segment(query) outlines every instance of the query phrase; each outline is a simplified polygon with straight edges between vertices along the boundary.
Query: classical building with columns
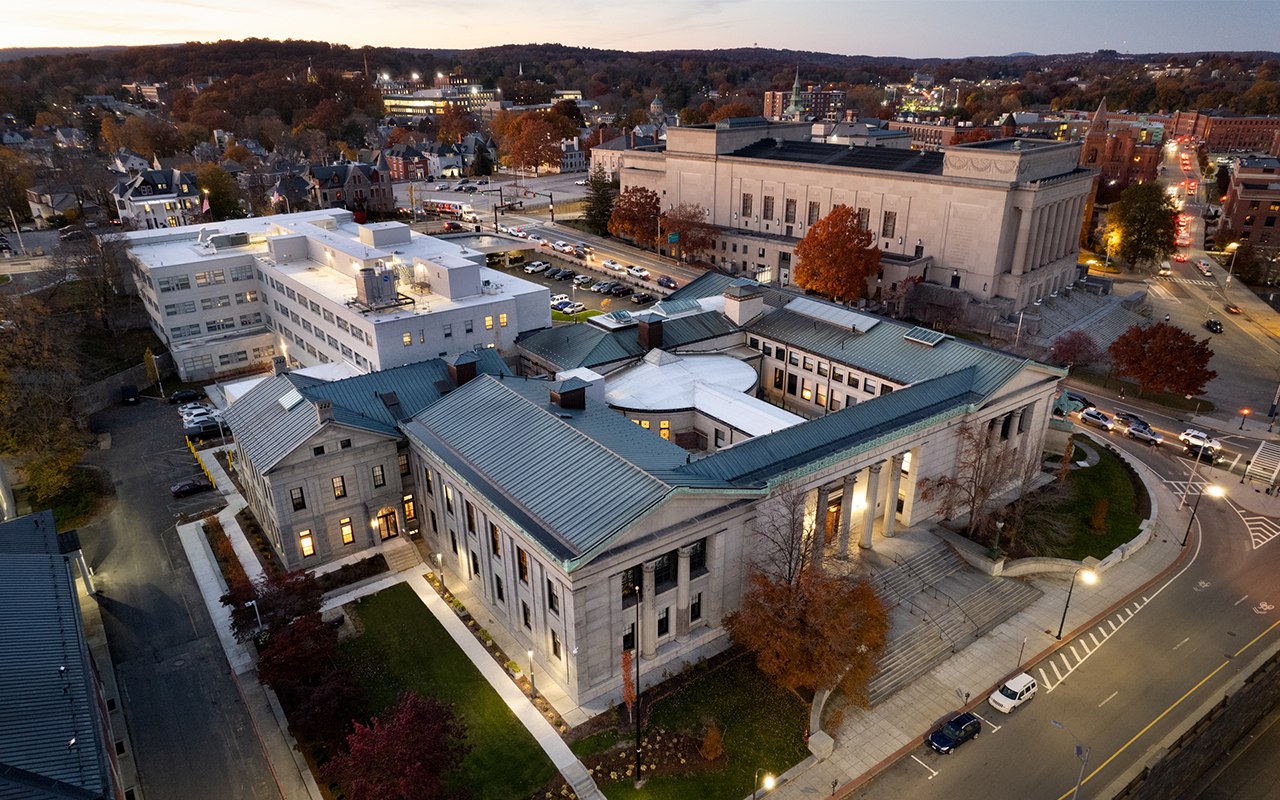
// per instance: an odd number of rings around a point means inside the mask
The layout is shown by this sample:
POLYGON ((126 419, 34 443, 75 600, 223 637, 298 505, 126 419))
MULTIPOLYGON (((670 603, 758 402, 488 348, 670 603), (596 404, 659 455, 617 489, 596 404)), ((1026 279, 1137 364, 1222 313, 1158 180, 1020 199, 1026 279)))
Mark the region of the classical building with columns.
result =
POLYGON ((873 298, 911 277, 965 292, 976 301, 994 305, 999 313, 1010 314, 1077 280, 1078 239, 1095 170, 1079 166, 1081 143, 1011 138, 943 147, 935 153, 811 142, 811 125, 747 118, 670 129, 663 150, 622 152, 619 174, 623 190, 637 185, 658 192, 664 211, 685 202, 700 205, 722 232, 712 258, 721 269, 784 287, 791 283, 795 245, 835 204, 857 208, 864 227, 876 233, 883 271, 869 286, 873 298))

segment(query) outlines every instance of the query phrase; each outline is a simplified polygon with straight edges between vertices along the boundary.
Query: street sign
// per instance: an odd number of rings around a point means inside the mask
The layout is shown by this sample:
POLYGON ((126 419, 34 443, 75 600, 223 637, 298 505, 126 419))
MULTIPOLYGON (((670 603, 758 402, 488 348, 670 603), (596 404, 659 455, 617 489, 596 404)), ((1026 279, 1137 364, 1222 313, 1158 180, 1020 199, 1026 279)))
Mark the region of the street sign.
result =
POLYGON ((673 232, 668 234, 667 239, 668 243, 674 243, 678 242, 679 238, 679 232, 673 232))

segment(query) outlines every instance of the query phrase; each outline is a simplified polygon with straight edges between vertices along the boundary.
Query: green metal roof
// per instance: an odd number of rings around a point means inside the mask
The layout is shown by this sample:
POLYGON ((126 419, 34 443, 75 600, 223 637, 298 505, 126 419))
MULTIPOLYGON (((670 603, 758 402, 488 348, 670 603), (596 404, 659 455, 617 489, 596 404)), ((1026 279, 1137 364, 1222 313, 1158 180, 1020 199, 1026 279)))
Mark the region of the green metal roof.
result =
MULTIPOLYGON (((587 322, 583 322, 540 331, 520 340, 518 345, 531 353, 550 362, 559 370, 569 370, 581 367, 590 368, 644 356, 648 350, 639 344, 637 326, 609 331, 587 322)), ((661 320, 663 333, 663 349, 671 349, 733 333, 736 329, 721 313, 714 311, 661 320)))

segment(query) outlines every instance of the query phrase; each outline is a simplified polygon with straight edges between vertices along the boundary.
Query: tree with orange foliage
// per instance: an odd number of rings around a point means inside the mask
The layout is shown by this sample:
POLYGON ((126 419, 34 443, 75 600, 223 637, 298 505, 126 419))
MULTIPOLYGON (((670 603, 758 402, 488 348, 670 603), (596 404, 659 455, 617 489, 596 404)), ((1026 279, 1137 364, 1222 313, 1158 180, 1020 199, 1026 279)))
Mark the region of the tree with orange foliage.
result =
POLYGON ((878 274, 880 252, 875 246, 875 238, 872 232, 861 227, 856 209, 843 205, 837 205, 817 223, 810 227, 805 237, 795 248, 796 264, 793 277, 798 285, 840 301, 854 300, 866 294, 868 277, 878 274))
POLYGON ((714 248, 719 229, 706 221, 707 213, 703 207, 695 203, 682 203, 675 208, 661 214, 660 232, 656 238, 657 247, 661 247, 667 240, 668 233, 678 233, 677 246, 680 252, 695 256, 707 253, 714 248))
POLYGON ((538 168, 559 165, 564 153, 560 145, 561 138, 560 134, 549 120, 539 115, 522 123, 519 133, 510 144, 510 159, 512 165, 521 168, 532 166, 536 176, 538 168))
POLYGON ((707 115, 707 121, 714 123, 725 119, 734 118, 755 116, 755 113, 748 104, 740 102, 735 102, 720 107, 707 115))
POLYGON ((629 187, 620 193, 614 201, 613 210, 608 223, 608 230, 611 235, 627 237, 638 243, 653 242, 657 234, 657 225, 660 212, 660 199, 656 192, 642 187, 629 187))
POLYGON ((477 122, 468 111, 460 106, 450 105, 444 112, 436 117, 437 127, 437 140, 441 142, 458 143, 464 135, 478 131, 477 122))
POLYGON ((952 137, 951 144, 953 145, 982 142, 992 140, 997 137, 988 128, 975 128, 952 137))
POLYGON ((633 715, 636 702, 636 693, 633 658, 631 650, 624 650, 621 659, 621 668, 623 679, 623 699, 629 715, 633 715))

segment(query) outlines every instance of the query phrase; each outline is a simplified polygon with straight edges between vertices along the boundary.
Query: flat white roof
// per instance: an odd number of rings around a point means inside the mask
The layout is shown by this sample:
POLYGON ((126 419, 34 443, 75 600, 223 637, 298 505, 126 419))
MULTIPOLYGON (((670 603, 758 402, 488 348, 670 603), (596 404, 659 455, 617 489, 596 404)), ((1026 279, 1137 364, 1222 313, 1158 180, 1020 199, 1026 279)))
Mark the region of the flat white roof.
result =
POLYGON ((805 422, 804 418, 749 395, 727 391, 721 387, 696 384, 693 405, 698 411, 723 422, 754 437, 770 433, 805 422))
POLYGON ((606 384, 606 395, 609 405, 632 410, 674 410, 694 407, 694 388, 697 383, 722 387, 732 392, 740 393, 750 391, 757 385, 757 374, 755 369, 735 358, 718 355, 690 355, 680 356, 654 349, 639 363, 610 375, 606 384))

